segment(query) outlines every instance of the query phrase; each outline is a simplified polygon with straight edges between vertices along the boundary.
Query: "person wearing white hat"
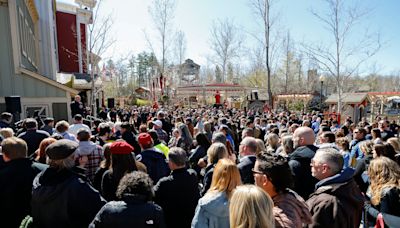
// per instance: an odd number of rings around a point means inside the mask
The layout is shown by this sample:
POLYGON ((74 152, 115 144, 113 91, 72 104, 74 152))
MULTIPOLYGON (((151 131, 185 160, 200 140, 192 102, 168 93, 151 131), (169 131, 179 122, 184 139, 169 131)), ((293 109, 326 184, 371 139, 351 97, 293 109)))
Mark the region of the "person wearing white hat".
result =
POLYGON ((163 142, 165 145, 168 141, 169 143, 169 137, 167 133, 162 128, 163 124, 161 120, 156 120, 152 122, 153 124, 153 131, 154 129, 157 133, 159 140, 163 142))

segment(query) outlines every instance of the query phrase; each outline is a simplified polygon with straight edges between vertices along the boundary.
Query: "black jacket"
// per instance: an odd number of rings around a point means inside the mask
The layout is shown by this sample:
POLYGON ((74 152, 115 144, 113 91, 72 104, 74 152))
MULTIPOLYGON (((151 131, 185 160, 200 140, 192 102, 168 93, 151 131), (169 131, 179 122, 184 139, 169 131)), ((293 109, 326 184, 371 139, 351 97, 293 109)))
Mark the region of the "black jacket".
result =
POLYGON ((160 179, 156 186, 154 187, 155 191, 155 197, 154 201, 162 207, 164 212, 165 220, 167 227, 174 228, 181 228, 190 227, 193 216, 200 196, 197 176, 195 171, 190 169, 183 168, 172 171, 171 175, 160 179))
MULTIPOLYGON (((103 206, 89 226, 91 228, 98 227, 111 228, 147 228, 147 227, 164 228, 165 226, 162 208, 156 204, 146 201, 145 197, 141 195, 129 195, 127 194, 123 196, 122 201, 112 201, 103 206)), ((177 213, 176 219, 180 219, 180 217, 177 213)))
POLYGON ((65 169, 58 171, 53 168, 49 168, 39 174, 38 174, 33 183, 32 204, 32 215, 35 225, 42 228, 51 227, 51 228, 55 227, 59 228, 66 227, 87 227, 101 207, 106 203, 97 190, 96 190, 87 182, 86 177, 79 173, 72 170, 65 169))
POLYGON ((189 163, 191 167, 192 168, 196 171, 199 176, 201 169, 198 165, 197 166, 198 161, 202 158, 207 154, 207 150, 205 146, 199 145, 196 148, 191 151, 191 154, 189 158, 189 163))
POLYGON ((374 226, 378 215, 380 212, 383 216, 383 219, 387 227, 397 227, 400 222, 400 189, 395 187, 386 187, 388 188, 383 188, 381 196, 380 204, 375 206, 368 203, 365 204, 365 209, 367 216, 368 223, 372 227, 374 226))
POLYGON ((166 157, 165 156, 162 152, 156 151, 154 150, 156 149, 148 149, 143 151, 137 156, 137 160, 141 162, 146 166, 147 170, 147 172, 155 184, 156 182, 163 177, 168 176, 170 172, 170 170, 166 161, 166 157))
POLYGON ((135 135, 130 131, 125 131, 121 136, 122 139, 124 140, 133 147, 134 147, 134 152, 136 155, 141 153, 141 148, 137 140, 135 135))
POLYGON ((42 140, 50 136, 46 131, 40 130, 27 130, 27 131, 22 133, 17 137, 22 139, 27 143, 28 149, 28 156, 32 155, 39 147, 40 144, 42 140))
POLYGON ((246 156, 241 159, 240 158, 240 162, 237 166, 240 172, 241 178, 243 184, 254 184, 254 177, 252 171, 252 170, 254 167, 256 160, 256 156, 246 156))
POLYGON ((212 164, 208 166, 207 166, 205 170, 205 173, 203 181, 203 187, 201 191, 201 195, 204 196, 206 194, 210 187, 212 182, 213 173, 215 165, 216 164, 212 164))
POLYGON ((34 162, 27 158, 22 158, 3 163, 5 165, 0 168, 0 219, 2 227, 19 227, 20 224, 23 218, 31 213, 31 207, 30 203, 32 195, 32 183, 36 175, 48 166, 34 162))
POLYGON ((310 167, 311 160, 314 156, 318 148, 313 145, 308 145, 306 146, 301 146, 295 149, 293 153, 289 155, 289 165, 291 169, 294 179, 295 186, 294 187, 295 192, 299 194, 303 199, 307 200, 310 194, 314 191, 314 187, 318 180, 311 176, 311 165, 310 167))

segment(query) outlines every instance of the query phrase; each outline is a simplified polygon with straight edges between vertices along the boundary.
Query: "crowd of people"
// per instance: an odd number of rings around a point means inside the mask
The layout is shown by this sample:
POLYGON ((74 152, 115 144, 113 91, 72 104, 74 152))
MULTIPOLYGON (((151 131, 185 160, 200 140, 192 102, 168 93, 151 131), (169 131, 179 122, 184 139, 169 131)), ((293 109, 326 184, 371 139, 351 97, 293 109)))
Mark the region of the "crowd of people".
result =
POLYGON ((73 124, 63 120, 28 118, 24 120, 21 128, 17 129, 12 125, 12 113, 3 112, 0 117, 0 135, 1 145, 0 168, 0 215, 1 227, 147 227, 194 228, 213 227, 224 228, 317 227, 397 227, 400 222, 400 156, 399 125, 380 116, 370 123, 364 119, 355 124, 349 117, 343 124, 334 119, 326 119, 317 112, 303 113, 283 112, 279 113, 211 107, 192 108, 150 107, 103 108, 99 113, 98 120, 88 123, 80 111, 80 101, 74 101, 73 124))

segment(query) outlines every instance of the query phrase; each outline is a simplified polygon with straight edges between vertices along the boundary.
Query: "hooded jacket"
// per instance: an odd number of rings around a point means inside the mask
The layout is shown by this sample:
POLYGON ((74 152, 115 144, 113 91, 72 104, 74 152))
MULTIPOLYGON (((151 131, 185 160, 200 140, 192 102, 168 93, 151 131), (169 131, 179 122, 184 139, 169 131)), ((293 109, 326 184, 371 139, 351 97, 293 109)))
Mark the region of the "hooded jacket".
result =
POLYGON ((323 179, 316 184, 316 189, 307 202, 308 205, 312 214, 312 223, 307 227, 330 227, 334 228, 351 227, 359 227, 364 203, 364 198, 361 192, 353 178, 354 169, 350 168, 346 168, 342 172, 330 177, 323 179))
POLYGON ((219 192, 217 193, 209 193, 199 200, 191 226, 193 228, 230 228, 229 221, 229 202, 227 196, 225 192, 219 192))
POLYGON ((315 145, 308 145, 306 146, 301 146, 295 149, 293 153, 289 155, 289 162, 288 162, 294 177, 295 186, 294 187, 295 192, 299 194, 303 199, 307 200, 314 189, 315 183, 317 183, 317 179, 313 178, 311 174, 311 165, 310 167, 311 159, 314 157, 315 153, 318 149, 315 145))
POLYGON ((299 228, 303 227, 303 224, 309 224, 312 222, 310 213, 308 207, 305 202, 303 198, 302 198, 292 190, 288 189, 288 192, 282 193, 277 195, 272 198, 274 205, 273 211, 275 219, 275 224, 277 228, 282 227, 295 228, 299 228))
POLYGON ((82 171, 77 168, 75 169, 80 171, 78 172, 68 169, 57 170, 53 168, 48 168, 37 175, 33 182, 32 199, 31 203, 33 220, 36 226, 44 228, 56 227, 61 228, 66 227, 87 227, 96 214, 106 202, 97 191, 88 184, 86 177, 80 174, 82 171))
POLYGON ((146 167, 147 168, 147 172, 155 184, 156 183, 157 183, 160 178, 167 176, 170 174, 170 170, 166 161, 166 159, 165 155, 161 152, 160 152, 153 148, 142 151, 139 155, 136 156, 137 161, 139 161, 143 163, 146 167))

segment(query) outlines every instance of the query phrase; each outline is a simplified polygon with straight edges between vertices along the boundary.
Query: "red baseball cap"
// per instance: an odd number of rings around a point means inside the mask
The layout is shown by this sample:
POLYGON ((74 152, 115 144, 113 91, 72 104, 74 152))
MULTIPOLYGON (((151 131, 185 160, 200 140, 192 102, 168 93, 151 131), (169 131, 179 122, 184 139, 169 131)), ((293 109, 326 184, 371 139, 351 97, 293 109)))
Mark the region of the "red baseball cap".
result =
POLYGON ((131 145, 124 141, 116 141, 118 142, 113 142, 110 146, 110 150, 112 154, 129 154, 134 151, 134 149, 131 145))
POLYGON ((153 141, 151 136, 149 135, 151 134, 145 133, 140 133, 138 137, 138 141, 140 145, 150 145, 153 141))

